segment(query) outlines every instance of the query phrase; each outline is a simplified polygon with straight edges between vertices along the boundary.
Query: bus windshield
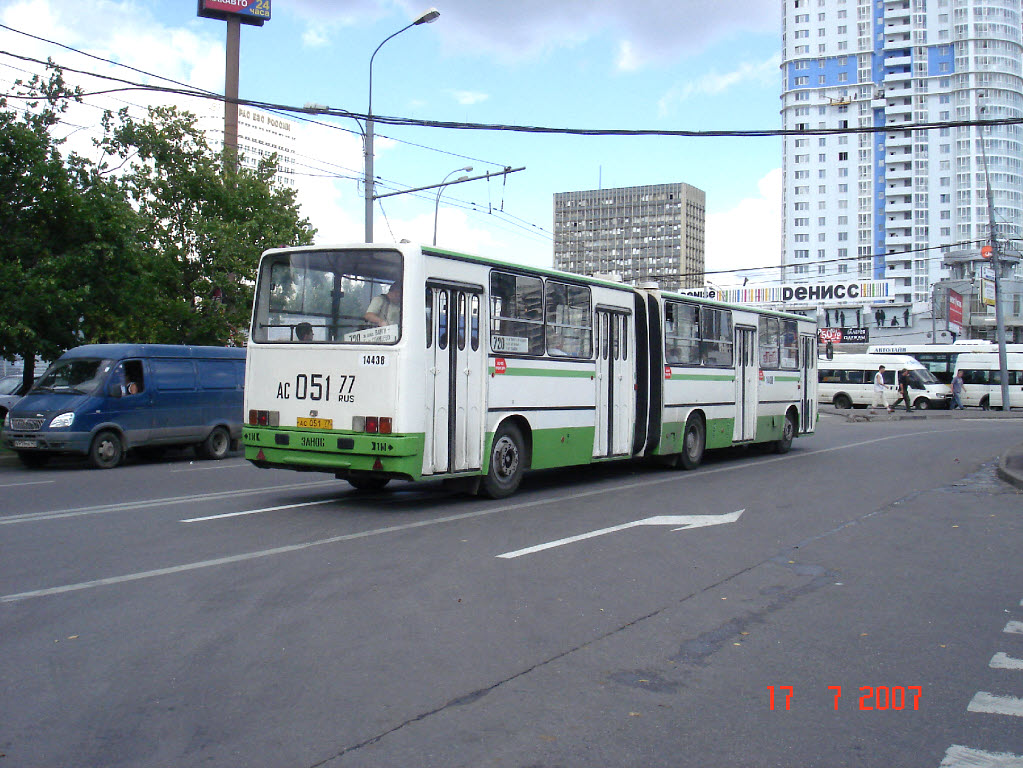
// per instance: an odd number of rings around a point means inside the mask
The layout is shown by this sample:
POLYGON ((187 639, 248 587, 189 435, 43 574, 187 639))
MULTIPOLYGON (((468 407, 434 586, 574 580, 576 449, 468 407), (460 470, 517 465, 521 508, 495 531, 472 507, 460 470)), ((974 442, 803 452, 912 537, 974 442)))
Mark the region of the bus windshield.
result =
POLYGON ((114 361, 102 359, 77 358, 67 360, 60 360, 53 364, 33 388, 32 392, 47 391, 66 394, 97 394, 106 375, 114 361))
POLYGON ((394 344, 401 338, 401 297, 402 255, 396 250, 312 250, 304 249, 290 252, 273 252, 262 260, 257 286, 251 338, 256 342, 363 344, 394 344))

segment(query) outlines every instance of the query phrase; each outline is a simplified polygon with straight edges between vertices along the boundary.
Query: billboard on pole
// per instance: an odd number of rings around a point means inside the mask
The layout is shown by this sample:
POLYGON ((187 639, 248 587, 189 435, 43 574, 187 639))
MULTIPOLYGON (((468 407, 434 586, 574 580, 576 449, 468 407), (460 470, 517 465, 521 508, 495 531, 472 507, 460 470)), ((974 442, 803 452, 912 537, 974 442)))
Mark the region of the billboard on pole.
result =
POLYGON ((242 23, 261 26, 267 20, 271 19, 271 0, 197 0, 198 4, 197 16, 225 20, 231 17, 235 17, 242 23))

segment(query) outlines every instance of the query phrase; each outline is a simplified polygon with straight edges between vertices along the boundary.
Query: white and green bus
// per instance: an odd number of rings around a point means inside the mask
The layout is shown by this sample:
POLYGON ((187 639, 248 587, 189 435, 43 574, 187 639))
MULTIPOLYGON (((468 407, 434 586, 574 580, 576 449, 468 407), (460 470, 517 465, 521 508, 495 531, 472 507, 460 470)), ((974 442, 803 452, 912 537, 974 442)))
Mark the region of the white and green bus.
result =
POLYGON ((260 263, 247 356, 245 457, 258 467, 330 472, 359 489, 380 489, 392 479, 461 481, 468 489, 497 499, 515 492, 524 471, 636 458, 694 468, 707 449, 766 442, 786 452, 795 436, 813 432, 817 413, 816 325, 801 316, 752 309, 546 269, 533 269, 428 247, 368 244, 269 250, 260 263))

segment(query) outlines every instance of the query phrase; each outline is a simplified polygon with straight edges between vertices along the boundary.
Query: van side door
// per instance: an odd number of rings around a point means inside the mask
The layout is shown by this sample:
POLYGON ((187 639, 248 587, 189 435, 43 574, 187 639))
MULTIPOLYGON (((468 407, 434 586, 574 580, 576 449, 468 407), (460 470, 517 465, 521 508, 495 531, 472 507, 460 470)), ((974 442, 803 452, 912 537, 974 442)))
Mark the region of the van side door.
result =
POLYGON ((107 381, 107 390, 100 421, 116 424, 125 436, 128 447, 144 444, 150 439, 153 425, 153 414, 152 407, 153 387, 142 360, 122 360, 117 363, 107 381))

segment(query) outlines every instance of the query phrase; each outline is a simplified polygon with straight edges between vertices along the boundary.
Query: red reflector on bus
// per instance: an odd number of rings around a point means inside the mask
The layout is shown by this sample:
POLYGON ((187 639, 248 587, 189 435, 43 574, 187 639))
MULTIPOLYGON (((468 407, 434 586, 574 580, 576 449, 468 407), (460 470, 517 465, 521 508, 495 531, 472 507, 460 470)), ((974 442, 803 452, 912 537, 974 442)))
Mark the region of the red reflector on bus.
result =
POLYGON ((373 470, 378 471, 383 470, 383 466, 381 460, 378 458, 374 461, 373 470))
POLYGON ((378 433, 379 428, 378 423, 378 418, 376 417, 366 416, 366 433, 378 433))
POLYGON ((392 434, 392 418, 388 417, 381 417, 379 423, 379 434, 392 434))

